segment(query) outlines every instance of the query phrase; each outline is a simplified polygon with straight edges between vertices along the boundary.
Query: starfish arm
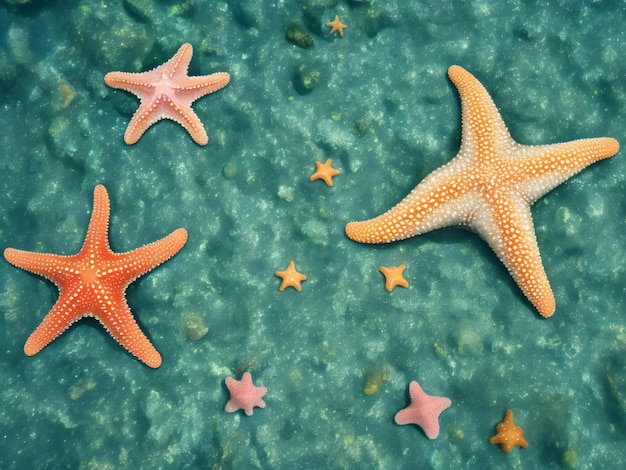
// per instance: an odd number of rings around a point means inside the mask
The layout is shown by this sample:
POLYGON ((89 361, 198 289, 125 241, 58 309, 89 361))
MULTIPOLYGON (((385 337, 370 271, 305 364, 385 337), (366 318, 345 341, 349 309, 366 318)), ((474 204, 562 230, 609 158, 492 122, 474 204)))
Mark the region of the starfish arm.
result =
POLYGON ((7 248, 4 253, 5 259, 15 266, 39 275, 54 282, 58 286, 64 284, 72 275, 77 261, 85 251, 90 251, 92 255, 96 256, 95 251, 102 250, 110 252, 107 241, 109 213, 110 209, 108 195, 103 185, 97 185, 94 191, 94 205, 85 241, 79 254, 72 256, 66 256, 47 253, 37 253, 7 248))
POLYGON ((153 70, 157 71, 161 74, 165 74, 172 79, 183 78, 187 76, 188 68, 192 58, 193 52, 193 46, 189 43, 184 43, 179 49, 173 57, 163 64, 153 70))
POLYGON ((153 269, 169 259, 181 250, 187 241, 188 235, 186 229, 180 228, 161 239, 128 252, 124 253, 113 253, 113 262, 105 263, 104 262, 99 277, 119 278, 122 285, 126 286, 139 277, 153 269), (115 270, 107 265, 116 266, 124 265, 124 269, 119 269, 115 270))
POLYGON ((29 337, 26 342, 24 348, 24 352, 28 357, 36 354, 65 331, 75 322, 84 316, 81 308, 71 308, 75 301, 69 296, 65 296, 61 295, 53 307, 40 324, 29 337))
MULTIPOLYGON (((146 101, 141 103, 137 110, 132 117, 128 125, 124 134, 124 142, 129 145, 136 143, 148 129, 155 123, 167 117, 165 112, 157 113, 153 112, 154 107, 150 102, 146 101)), ((162 107, 161 100, 156 102, 162 107)))
POLYGON ((494 157, 493 146, 495 142, 499 146, 507 146, 514 142, 496 106, 488 92, 475 77, 460 66, 454 65, 448 69, 448 75, 457 88, 461 99, 462 113, 462 141, 459 156, 463 158, 468 158, 472 155, 479 159, 484 160, 494 157))
POLYGON ((408 407, 397 412, 394 418, 395 421, 398 425, 415 424, 421 425, 418 423, 414 423, 414 416, 413 418, 414 412, 408 407))
POLYGON ((129 72, 110 72, 105 75, 105 83, 113 88, 123 89, 132 93, 137 94, 134 89, 144 87, 147 91, 155 87, 150 83, 157 81, 164 76, 170 79, 182 79, 186 76, 193 52, 192 44, 184 43, 173 57, 163 64, 148 71, 135 73, 129 72))
POLYGON ((497 193, 493 198, 491 209, 475 214, 468 225, 481 235, 504 264, 524 294, 543 317, 551 317, 555 310, 555 299, 541 260, 536 238, 531 214, 527 203, 519 198, 507 198, 503 195, 497 193))
POLYGON ((131 145, 137 142, 150 126, 162 119, 170 119, 182 125, 188 132, 194 141, 200 145, 206 145, 208 142, 208 136, 202 123, 196 114, 190 107, 182 106, 169 98, 167 95, 162 95, 153 102, 142 102, 129 123, 124 135, 124 140, 126 144, 131 145))
MULTIPOLYGON (((151 74, 156 71, 137 73, 115 71, 107 73, 104 78, 105 84, 112 88, 119 89, 135 94, 137 96, 147 96, 154 92, 155 87, 151 81, 147 79, 146 74, 151 74)), ((156 78, 152 80, 158 80, 158 75, 154 74, 156 78)))
POLYGON ((611 157, 619 151, 619 143, 614 138, 595 138, 577 140, 569 142, 549 145, 535 146, 527 146, 516 144, 521 156, 510 161, 512 167, 511 178, 525 183, 517 185, 518 189, 525 199, 531 204, 548 192, 556 187, 594 162, 611 157))
POLYGON ((424 422, 421 426, 426 436, 430 439, 436 439, 439 435, 440 431, 440 427, 437 417, 433 420, 424 422))
POLYGON ((103 306, 103 313, 94 313, 94 316, 117 342, 132 354, 151 368, 158 368, 162 362, 161 356, 149 340, 141 330, 135 320, 128 306, 124 303, 114 303, 109 305, 103 306))
POLYGON ((47 253, 41 253, 25 251, 12 248, 6 248, 4 252, 5 259, 11 264, 26 271, 39 275, 53 282, 58 286, 68 277, 67 270, 71 268, 75 256, 66 256, 47 253))
POLYGON ((87 232, 80 255, 88 251, 94 256, 103 252, 110 253, 108 238, 108 231, 110 211, 110 202, 108 194, 105 187, 100 184, 95 187, 94 192, 93 209, 88 227, 87 232))
POLYGON ((408 238, 446 226, 463 224, 472 213, 472 196, 467 194, 465 186, 459 177, 453 175, 458 165, 463 163, 458 160, 454 160, 428 175, 406 198, 385 213, 375 218, 364 221, 348 223, 345 228, 346 234, 352 240, 363 243, 387 243, 408 238))
POLYGON ((503 452, 507 453, 511 451, 514 447, 513 443, 509 442, 509 440, 506 436, 501 434, 497 434, 489 439, 489 443, 495 445, 501 445, 501 448, 503 452))
POLYGON ((176 98, 185 106, 189 106, 196 100, 206 95, 219 90, 227 86, 230 81, 230 75, 226 72, 219 72, 202 76, 187 77, 179 83, 173 82, 176 98))
POLYGON ((161 356, 140 329, 124 300, 120 302, 113 299, 122 297, 113 295, 99 284, 99 295, 91 296, 87 287, 81 287, 79 291, 62 293, 53 307, 41 323, 29 337, 24 346, 24 353, 29 356, 35 355, 64 332, 75 322, 86 316, 94 316, 118 343, 143 362, 154 369, 161 365, 161 356), (80 297, 81 291, 84 297, 80 297), (95 299, 95 303, 91 302, 95 299))
POLYGON ((179 123, 181 125, 185 128, 195 142, 199 145, 206 145, 208 142, 208 136, 204 127, 204 126, 196 114, 191 107, 180 107, 173 103, 169 104, 172 108, 172 112, 163 117, 165 117, 179 123))

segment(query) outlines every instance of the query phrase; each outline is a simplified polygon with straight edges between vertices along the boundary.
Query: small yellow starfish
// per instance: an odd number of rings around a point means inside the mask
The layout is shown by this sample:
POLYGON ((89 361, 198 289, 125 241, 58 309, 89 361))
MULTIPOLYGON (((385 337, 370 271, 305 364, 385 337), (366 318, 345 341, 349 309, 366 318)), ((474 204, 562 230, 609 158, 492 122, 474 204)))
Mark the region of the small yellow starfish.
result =
POLYGON ((316 171, 310 176, 310 181, 321 179, 329 186, 333 186, 332 178, 341 172, 331 167, 332 159, 327 159, 326 163, 322 163, 318 161, 315 162, 316 166, 316 171))
POLYGON ((404 269, 406 268, 406 264, 400 264, 402 265, 389 267, 382 266, 378 269, 385 277, 386 280, 385 287, 387 291, 391 292, 395 286, 408 287, 408 281, 404 278, 403 273, 404 269))
POLYGON ((296 271, 294 261, 290 261, 287 269, 283 271, 279 271, 275 272, 276 276, 282 278, 282 283, 278 290, 283 291, 287 287, 293 287, 300 292, 301 288, 301 281, 307 280, 305 275, 296 271))

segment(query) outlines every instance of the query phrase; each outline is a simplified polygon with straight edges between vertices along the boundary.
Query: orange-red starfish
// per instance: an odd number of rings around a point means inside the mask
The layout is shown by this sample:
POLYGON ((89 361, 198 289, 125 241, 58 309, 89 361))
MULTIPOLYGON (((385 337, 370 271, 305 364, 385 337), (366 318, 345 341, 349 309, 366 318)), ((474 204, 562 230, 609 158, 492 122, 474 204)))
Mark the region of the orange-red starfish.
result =
POLYGON ((347 236, 356 241, 366 243, 386 243, 407 238, 446 226, 463 225, 479 233, 500 258, 524 293, 542 316, 549 317, 555 312, 555 300, 541 261, 533 226, 530 205, 543 195, 595 161, 610 157, 619 150, 619 143, 613 138, 586 139, 552 145, 528 146, 520 144, 513 140, 489 94, 476 78, 459 66, 452 66, 447 73, 459 91, 462 104, 462 143, 458 154, 452 161, 431 173, 402 201, 386 213, 369 221, 349 223, 346 227, 347 236))
POLYGON ((13 265, 51 280, 59 288, 59 298, 45 318, 28 339, 24 347, 25 354, 32 357, 67 329, 73 323, 86 316, 94 316, 118 343, 150 367, 156 368, 161 365, 162 360, 160 355, 138 326, 125 300, 125 291, 130 283, 176 254, 186 244, 187 234, 185 229, 180 228, 160 240, 125 253, 116 253, 110 250, 108 239, 108 228, 110 209, 108 194, 103 185, 95 187, 93 211, 83 246, 78 254, 70 256, 30 252, 7 248, 4 252, 5 259, 13 265))
POLYGON ((496 426, 497 434, 489 439, 490 444, 500 444, 502 450, 506 453, 510 452, 516 445, 524 448, 528 447, 528 444, 524 437, 522 428, 514 424, 512 410, 508 409, 506 411, 504 420, 496 426))
POLYGON ((384 276, 386 281, 385 286, 386 290, 391 292, 395 286, 408 287, 408 281, 404 278, 403 273, 404 269, 406 268, 406 264, 402 264, 398 266, 392 266, 388 267, 382 266, 378 269, 384 276))
POLYGON ((332 186, 333 184, 332 178, 341 172, 331 167, 332 159, 327 159, 326 163, 322 163, 318 161, 315 162, 316 166, 316 171, 310 176, 310 181, 314 181, 318 179, 322 179, 328 186, 332 186))
POLYGON ((136 95, 140 100, 140 105, 129 123, 124 136, 124 140, 128 145, 136 143, 148 128, 153 124, 162 119, 170 119, 180 124, 186 129, 197 144, 204 145, 208 143, 208 137, 203 125, 191 107, 192 103, 199 98, 225 87, 230 81, 229 73, 221 72, 203 76, 195 76, 191 77, 187 76, 188 67, 192 57, 193 49, 191 44, 185 42, 172 58, 165 63, 150 71, 139 73, 113 72, 106 74, 104 80, 107 85, 113 88, 123 89, 136 95))
POLYGON ((286 270, 274 272, 276 276, 281 278, 282 280, 279 290, 282 291, 287 287, 293 287, 300 292, 301 288, 301 281, 306 280, 307 276, 303 274, 296 271, 294 261, 290 261, 286 270))

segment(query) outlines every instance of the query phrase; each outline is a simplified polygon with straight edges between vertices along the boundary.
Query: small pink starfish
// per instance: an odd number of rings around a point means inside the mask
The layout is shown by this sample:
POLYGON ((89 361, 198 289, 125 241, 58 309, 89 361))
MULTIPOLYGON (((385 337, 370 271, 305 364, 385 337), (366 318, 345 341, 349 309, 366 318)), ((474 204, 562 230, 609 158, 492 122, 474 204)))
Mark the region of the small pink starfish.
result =
POLYGON ((257 387, 253 385, 250 372, 245 372, 240 381, 230 377, 226 378, 225 382, 230 394, 230 399, 226 404, 224 410, 230 413, 240 409, 244 410, 245 414, 249 416, 253 414, 253 408, 256 407, 264 408, 266 405, 262 398, 267 392, 267 387, 257 387))
POLYGON ((126 130, 124 137, 125 143, 129 145, 136 143, 151 125, 162 119, 170 119, 180 124, 186 129, 197 144, 204 145, 208 143, 208 136, 201 121, 192 109, 191 104, 199 98, 225 87, 230 81, 229 73, 221 72, 203 76, 188 77, 188 67, 192 57, 193 49, 191 44, 185 42, 172 58, 165 63, 150 71, 139 73, 111 72, 105 75, 104 80, 107 85, 113 88, 123 89, 136 95, 140 100, 140 106, 133 116, 126 130))
POLYGON ((417 381, 412 381, 409 386, 409 391, 411 402, 409 406, 399 411, 395 416, 395 422, 400 425, 411 424, 415 424, 421 427, 426 435, 430 439, 434 439, 438 437, 440 430, 438 419, 440 414, 451 405, 451 400, 446 397, 431 396, 425 393, 417 381))

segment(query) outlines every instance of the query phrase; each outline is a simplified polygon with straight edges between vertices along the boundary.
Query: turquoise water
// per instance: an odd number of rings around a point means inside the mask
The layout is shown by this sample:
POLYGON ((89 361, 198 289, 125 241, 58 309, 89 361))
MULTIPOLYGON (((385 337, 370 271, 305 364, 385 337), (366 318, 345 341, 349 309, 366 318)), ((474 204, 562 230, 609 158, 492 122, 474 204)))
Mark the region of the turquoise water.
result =
POLYGON ((541 319, 488 246, 475 235, 452 227, 386 246, 357 245, 343 235, 345 222, 377 216, 403 198, 425 175, 453 158, 460 144, 460 99, 445 73, 450 64, 463 65, 489 90, 514 138, 527 145, 611 135, 626 145, 626 6, 623 1, 323 1, 314 2, 204 1, 47 2, 4 0, 0 4, 0 246, 71 255, 79 250, 88 224, 95 184, 104 183, 111 197, 110 244, 115 251, 127 251, 185 226, 190 240, 178 255, 129 287, 127 298, 136 318, 163 357, 163 366, 152 371, 127 353, 94 320, 82 320, 33 358, 24 356, 22 346, 58 297, 54 285, 0 261, 0 468, 276 468, 617 468, 626 456, 626 266, 626 161, 622 153, 593 165, 535 203, 533 213, 540 250, 558 305, 553 318, 541 319), (231 73, 229 86, 193 104, 210 137, 207 146, 197 146, 182 127, 168 120, 156 124, 133 146, 124 145, 123 132, 138 102, 133 95, 104 86, 107 71, 145 71, 168 60, 185 41, 195 46, 189 74, 231 73), (440 416, 441 435, 431 442, 417 426, 396 426, 392 417, 407 404, 409 381, 418 380, 428 394, 450 397, 453 405, 440 416), (267 386, 266 407, 248 416, 222 411, 228 397, 223 379, 250 370, 256 385, 267 386), (509 407, 530 446, 506 454, 488 442, 509 407), (291 259, 306 276, 301 293, 290 288, 280 293, 274 271, 284 270, 291 259), (404 264, 409 287, 386 292, 378 267, 404 264), (332 187, 309 179, 317 161, 329 158, 340 172, 332 187), (325 24, 337 15, 348 25, 343 38, 328 36, 325 24), (286 30, 295 30, 310 37, 314 45, 306 49, 286 40, 286 30), (363 393, 371 381, 376 394, 363 393))

